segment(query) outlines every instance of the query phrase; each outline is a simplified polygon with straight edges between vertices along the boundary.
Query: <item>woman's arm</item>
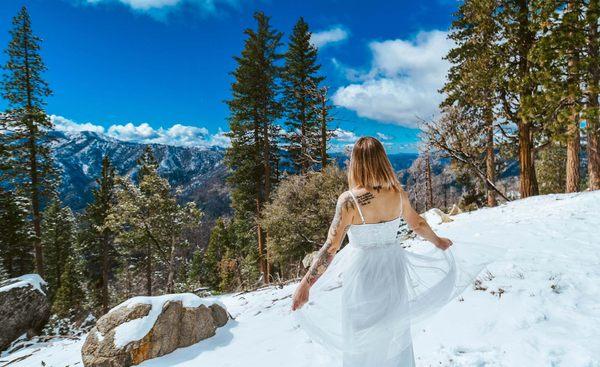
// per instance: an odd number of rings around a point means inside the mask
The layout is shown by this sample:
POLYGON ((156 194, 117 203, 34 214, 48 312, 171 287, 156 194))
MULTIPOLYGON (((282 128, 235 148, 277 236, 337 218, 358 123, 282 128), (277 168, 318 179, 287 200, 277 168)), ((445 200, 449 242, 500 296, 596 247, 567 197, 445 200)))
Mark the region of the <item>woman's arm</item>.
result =
POLYGON ((452 245, 452 241, 446 238, 440 237, 434 232, 428 224, 427 221, 418 214, 411 205, 407 193, 402 191, 402 198, 403 208, 402 210, 403 216, 409 226, 413 231, 433 244, 440 249, 445 250, 452 245))
POLYGON ((335 211, 335 214, 329 229, 327 238, 317 255, 308 271, 301 281, 293 296, 293 301, 292 310, 300 309, 308 300, 309 294, 309 289, 317 280, 330 264, 339 248, 346 233, 353 219, 354 203, 352 198, 349 192, 344 192, 338 199, 335 211))

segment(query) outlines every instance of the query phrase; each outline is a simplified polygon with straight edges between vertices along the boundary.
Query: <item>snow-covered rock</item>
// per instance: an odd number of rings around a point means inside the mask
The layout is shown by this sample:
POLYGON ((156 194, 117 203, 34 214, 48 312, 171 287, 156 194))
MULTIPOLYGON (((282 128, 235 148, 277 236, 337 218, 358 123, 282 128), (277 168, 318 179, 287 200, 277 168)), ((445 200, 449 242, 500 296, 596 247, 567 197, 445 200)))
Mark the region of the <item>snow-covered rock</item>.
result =
POLYGON ((85 367, 121 367, 135 365, 147 360, 170 353, 176 349, 188 346, 213 336, 217 328, 227 324, 228 314, 222 306, 210 299, 202 299, 193 294, 173 294, 153 297, 134 297, 117 306, 100 318, 88 335, 82 349, 82 359, 85 367))
POLYGON ((443 223, 448 223, 453 221, 453 220, 450 216, 439 209, 437 208, 433 208, 421 214, 422 217, 431 225, 437 225, 443 223))
POLYGON ((46 283, 38 274, 28 274, 17 278, 8 279, 0 283, 0 351, 4 350, 15 340, 24 334, 31 336, 39 332, 43 327, 47 321, 50 315, 50 306, 47 299, 45 291, 46 283))

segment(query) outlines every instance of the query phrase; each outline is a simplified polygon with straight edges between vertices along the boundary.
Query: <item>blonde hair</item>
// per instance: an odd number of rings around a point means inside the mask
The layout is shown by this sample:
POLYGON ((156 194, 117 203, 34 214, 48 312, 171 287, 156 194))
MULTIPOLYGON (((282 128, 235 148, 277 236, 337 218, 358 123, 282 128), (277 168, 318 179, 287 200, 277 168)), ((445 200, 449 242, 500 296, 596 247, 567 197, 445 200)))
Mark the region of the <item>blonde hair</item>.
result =
POLYGON ((369 190, 378 188, 379 187, 393 190, 400 193, 402 190, 401 186, 383 147, 380 141, 372 137, 361 137, 355 142, 351 155, 350 163, 348 169, 348 184, 350 189, 357 187, 363 187, 369 190))

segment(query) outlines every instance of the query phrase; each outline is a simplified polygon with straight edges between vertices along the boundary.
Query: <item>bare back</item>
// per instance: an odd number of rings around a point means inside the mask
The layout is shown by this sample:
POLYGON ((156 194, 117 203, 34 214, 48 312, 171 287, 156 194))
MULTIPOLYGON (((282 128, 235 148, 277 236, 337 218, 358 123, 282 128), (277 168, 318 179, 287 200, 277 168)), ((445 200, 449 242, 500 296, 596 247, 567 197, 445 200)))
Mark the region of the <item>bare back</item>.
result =
POLYGON ((402 192, 398 192, 390 189, 370 190, 363 188, 355 188, 350 191, 358 203, 359 207, 354 206, 352 222, 353 225, 380 223, 390 221, 398 218, 403 212, 402 208, 404 201, 403 197, 406 193, 402 192), (361 217, 361 211, 364 218, 364 223, 361 217))

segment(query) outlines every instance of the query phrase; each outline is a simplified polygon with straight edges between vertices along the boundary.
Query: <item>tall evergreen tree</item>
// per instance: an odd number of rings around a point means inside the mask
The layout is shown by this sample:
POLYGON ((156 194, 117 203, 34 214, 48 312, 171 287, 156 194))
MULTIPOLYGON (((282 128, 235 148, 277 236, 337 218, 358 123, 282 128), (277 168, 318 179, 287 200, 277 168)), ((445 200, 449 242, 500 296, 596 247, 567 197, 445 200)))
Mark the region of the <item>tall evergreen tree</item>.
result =
POLYGON ((281 71, 277 63, 282 57, 278 50, 280 46, 282 34, 271 27, 269 18, 263 12, 258 12, 253 16, 257 22, 257 30, 247 29, 245 33, 247 37, 241 55, 235 58, 237 65, 236 69, 232 74, 235 79, 232 85, 232 99, 227 102, 230 110, 229 118, 231 145, 227 150, 225 162, 231 171, 228 181, 232 187, 232 204, 236 216, 250 225, 256 226, 256 245, 258 249, 258 264, 265 282, 269 282, 269 267, 267 259, 265 241, 266 234, 259 224, 259 220, 264 204, 269 201, 273 187, 278 179, 279 152, 277 144, 280 129, 276 123, 282 112, 282 107, 277 97, 280 89, 278 81, 281 71))
MULTIPOLYGON (((474 156, 481 155, 483 158, 487 181, 494 184, 496 176, 495 147, 494 137, 495 133, 495 125, 498 119, 495 108, 498 103, 498 77, 500 73, 499 52, 500 30, 497 22, 498 2, 494 0, 467 0, 460 6, 453 22, 450 37, 456 45, 449 53, 446 58, 453 64, 448 73, 448 81, 442 90, 447 96, 441 107, 454 106, 460 108, 463 112, 472 114, 474 118, 454 122, 469 121, 478 125, 468 130, 476 133, 470 137, 476 141, 475 145, 481 150, 474 156)), ((492 187, 486 183, 487 190, 487 202, 489 206, 496 206, 496 194, 492 187)))
POLYGON ((226 250, 231 247, 230 241, 228 233, 228 229, 223 219, 219 218, 212 229, 208 246, 204 254, 204 258, 203 263, 204 267, 203 271, 204 277, 204 282, 213 289, 217 289, 220 285, 221 281, 221 273, 219 268, 219 264, 224 255, 226 250))
POLYGON ((528 111, 531 118, 543 121, 543 130, 546 140, 560 140, 566 143, 566 178, 565 192, 579 191, 580 181, 580 127, 582 114, 584 107, 584 77, 585 69, 581 61, 586 47, 583 0, 538 0, 533 2, 534 12, 533 22, 538 25, 538 40, 531 51, 531 60, 534 66, 533 71, 534 78, 539 87, 535 89, 532 98, 528 100, 528 111))
POLYGON ((86 208, 82 223, 81 247, 83 256, 84 274, 89 287, 93 294, 94 304, 101 307, 103 313, 108 312, 111 303, 110 299, 109 286, 112 270, 116 267, 117 255, 114 243, 114 234, 108 226, 107 219, 112 207, 116 204, 115 193, 115 170, 110 161, 108 156, 104 156, 102 163, 102 169, 100 177, 96 181, 97 187, 92 190, 93 200, 86 208))
POLYGON ((285 54, 285 63, 282 75, 283 85, 283 103, 285 110, 286 123, 288 130, 286 134, 286 149, 289 154, 293 168, 297 171, 304 173, 318 162, 320 151, 320 128, 318 111, 317 107, 319 102, 312 90, 318 87, 324 78, 318 75, 320 66, 317 62, 317 48, 310 42, 311 36, 308 25, 301 16, 294 27, 290 39, 287 52, 285 54))
POLYGON ((55 291, 54 300, 52 306, 52 312, 60 317, 70 317, 74 316, 73 313, 81 309, 84 297, 85 296, 81 286, 82 284, 82 275, 77 265, 77 261, 72 254, 65 257, 64 262, 64 266, 60 278, 60 287, 55 291))
POLYGON ((33 260, 30 243, 33 236, 30 225, 27 220, 28 210, 28 203, 26 199, 17 195, 11 191, 5 191, 0 188, 0 224, 0 258, 8 277, 16 277, 28 273, 32 270, 33 260))
POLYGON ((536 25, 532 21, 533 13, 531 0, 500 0, 498 18, 502 40, 500 61, 502 65, 500 76, 502 81, 499 92, 503 109, 503 118, 517 126, 518 152, 520 171, 520 194, 522 198, 528 197, 539 193, 537 180, 535 172, 535 142, 536 132, 540 130, 541 121, 533 119, 527 110, 537 86, 532 70, 531 51, 537 41, 536 34, 536 25))
POLYGON ((13 28, 10 32, 11 39, 6 50, 9 59, 3 67, 5 71, 1 85, 3 97, 7 100, 10 108, 2 117, 7 128, 10 132, 10 146, 15 159, 15 173, 17 177, 17 186, 24 189, 30 201, 34 235, 33 239, 35 252, 36 271, 42 276, 44 272, 41 225, 42 217, 42 208, 44 199, 49 197, 54 185, 55 179, 52 174, 53 167, 46 135, 47 130, 53 126, 43 109, 45 104, 44 99, 52 93, 41 75, 46 69, 39 52, 41 39, 33 34, 27 10, 24 6, 13 19, 13 28))
POLYGON ((334 130, 330 129, 329 125, 333 118, 331 115, 332 106, 329 100, 328 93, 328 87, 326 86, 319 87, 315 85, 311 88, 311 92, 316 101, 315 110, 319 133, 319 137, 317 145, 317 152, 322 171, 329 164, 329 157, 327 151, 329 146, 329 142, 334 136, 334 130))
POLYGON ((42 228, 44 234, 43 243, 45 251, 45 279, 48 284, 50 298, 52 299, 61 285, 61 277, 65 269, 65 265, 68 257, 73 255, 75 247, 76 233, 76 226, 75 219, 71 210, 67 207, 63 206, 59 199, 54 199, 46 208, 43 215, 42 228))

